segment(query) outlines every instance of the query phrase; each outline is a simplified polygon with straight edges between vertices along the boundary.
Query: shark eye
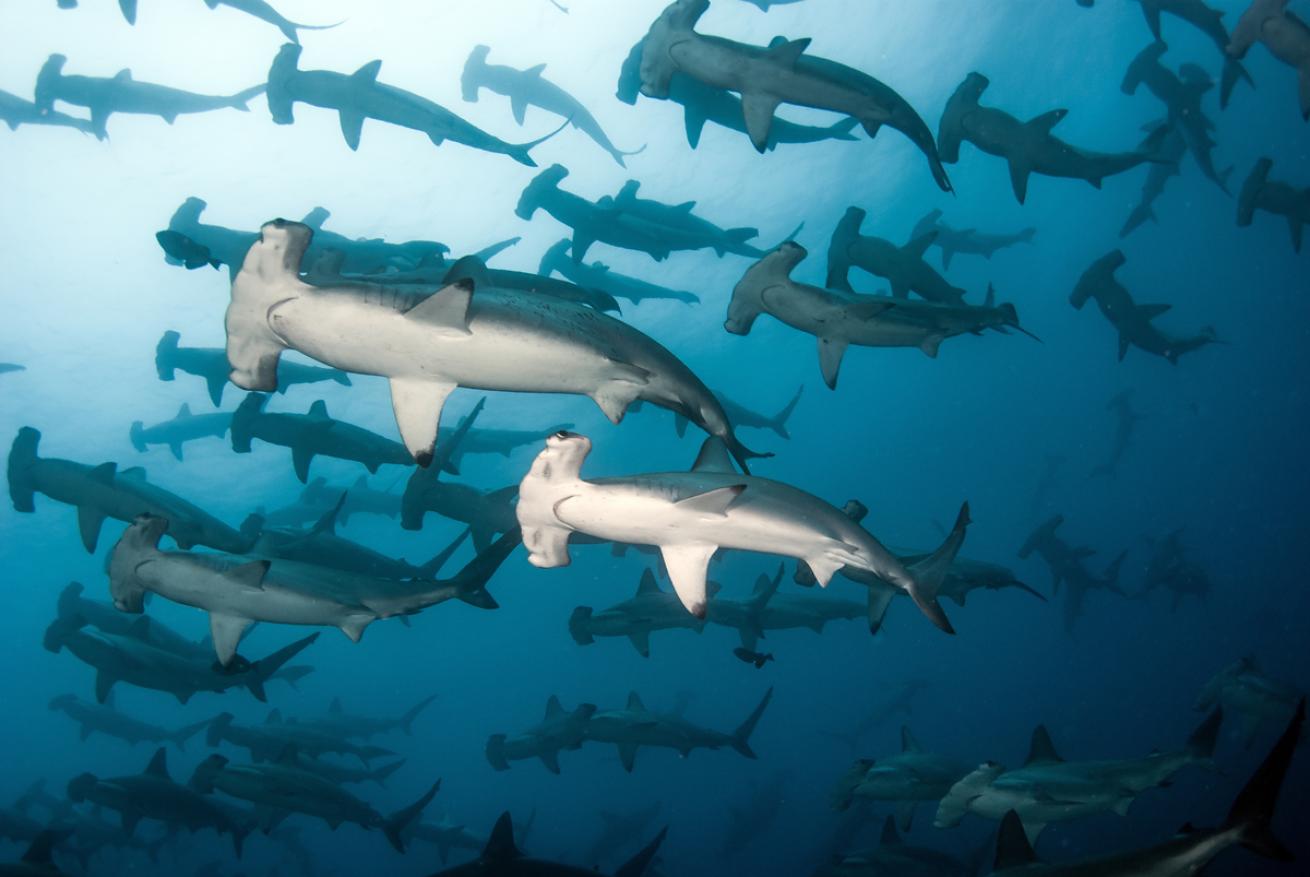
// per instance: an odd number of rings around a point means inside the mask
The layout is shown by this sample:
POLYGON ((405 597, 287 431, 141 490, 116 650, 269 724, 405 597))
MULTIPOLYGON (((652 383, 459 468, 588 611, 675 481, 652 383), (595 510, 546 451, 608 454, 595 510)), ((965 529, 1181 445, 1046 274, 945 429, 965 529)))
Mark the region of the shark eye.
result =
POLYGON ((561 430, 554 433, 553 437, 557 439, 567 439, 572 437, 574 434, 566 430, 561 430))

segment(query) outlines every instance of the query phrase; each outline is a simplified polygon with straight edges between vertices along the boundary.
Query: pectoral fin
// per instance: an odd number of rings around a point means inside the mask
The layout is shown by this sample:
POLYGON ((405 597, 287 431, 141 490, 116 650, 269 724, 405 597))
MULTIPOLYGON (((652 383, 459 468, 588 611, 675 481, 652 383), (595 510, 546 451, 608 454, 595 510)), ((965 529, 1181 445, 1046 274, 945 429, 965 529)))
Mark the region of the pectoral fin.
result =
POLYGON ((1024 159, 1017 157, 1011 157, 1009 161, 1009 167, 1013 191, 1017 199, 1021 205, 1025 203, 1027 186, 1031 168, 1024 159))
POLYGON ((631 743, 619 743, 618 746, 621 763, 626 771, 630 773, 634 770, 635 758, 637 751, 637 744, 631 743))
POLYGON ((227 666, 235 655, 241 639, 245 632, 253 622, 249 619, 240 616, 210 612, 211 637, 217 658, 221 666, 227 666))
POLYGON ((315 454, 313 450, 303 444, 292 445, 293 467, 296 475, 302 484, 307 484, 309 467, 315 454))
POLYGON ((649 657, 650 653, 649 631, 644 629, 630 632, 628 636, 633 646, 642 657, 649 657))
POLYGON ((362 132, 362 128, 365 118, 364 114, 357 111, 342 109, 339 114, 340 127, 344 138, 348 146, 352 151, 356 151, 359 146, 362 132))
POLYGON ((547 769, 553 774, 560 775, 560 768, 558 760, 558 750, 550 750, 539 753, 539 758, 547 769))
POLYGON ((106 515, 98 509, 87 505, 81 505, 77 511, 79 533, 83 544, 88 553, 95 553, 98 541, 98 537, 106 515))
POLYGON ((742 108, 747 133, 758 152, 762 153, 766 151, 775 110, 778 105, 777 99, 771 96, 759 93, 747 93, 743 95, 742 108))
POLYGON ((716 544, 694 543, 677 545, 661 546, 661 553, 675 591, 686 609, 694 616, 701 619, 705 618, 707 597, 706 582, 709 561, 718 548, 716 544))
POLYGON ((821 338, 817 340, 821 372, 826 385, 831 389, 835 390, 842 359, 849 343, 845 339, 821 338))
POLYGON ((511 96, 511 103, 512 115, 518 125, 523 125, 525 120, 525 115, 527 107, 527 101, 518 96, 511 96))
POLYGON ((434 452, 440 415, 446 399, 455 388, 455 384, 409 378, 392 378, 390 382, 393 408, 403 443, 419 465, 425 467, 431 462, 434 452))

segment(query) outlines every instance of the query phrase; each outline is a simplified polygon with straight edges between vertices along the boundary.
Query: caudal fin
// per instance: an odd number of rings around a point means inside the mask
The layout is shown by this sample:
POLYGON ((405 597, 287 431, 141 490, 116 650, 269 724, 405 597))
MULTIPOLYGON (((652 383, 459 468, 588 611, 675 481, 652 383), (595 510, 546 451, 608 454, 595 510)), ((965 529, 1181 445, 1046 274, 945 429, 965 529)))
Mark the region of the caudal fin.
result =
POLYGON ((384 786, 387 779, 406 763, 406 759, 401 759, 392 763, 383 766, 375 770, 370 774, 369 779, 376 783, 380 786, 384 786))
POLYGON ((787 439, 791 438, 787 429, 787 422, 797 406, 803 392, 804 387, 802 384, 785 407, 769 420, 769 427, 782 438, 787 439))
POLYGON ((1292 861, 1293 855, 1273 833, 1271 825, 1278 797, 1296 749, 1305 715, 1305 699, 1302 698, 1294 715, 1282 735, 1235 799, 1224 825, 1224 829, 1238 829, 1241 844, 1259 855, 1282 861, 1292 861))
POLYGON ((517 527, 503 534, 490 546, 471 560, 453 579, 460 600, 480 608, 493 609, 498 608, 498 604, 486 590, 486 584, 502 563, 522 541, 521 531, 517 527))
POLYGON ((249 112, 248 102, 253 98, 265 92, 267 88, 267 84, 260 84, 241 91, 231 96, 229 100, 229 105, 234 108, 244 112, 249 112))
POLYGON ((749 739, 759 721, 770 702, 773 694, 773 688, 770 687, 757 706, 738 727, 733 733, 731 744, 733 749, 745 757, 752 759, 758 758, 749 745, 749 739))
POLYGON ((258 700, 266 702, 264 686, 281 667, 306 648, 320 636, 316 632, 276 651, 268 656, 252 663, 246 675, 245 685, 258 700))
POLYGON ((961 507, 952 530, 934 553, 909 569, 914 583, 908 593, 919 608, 933 623, 946 633, 954 635, 955 631, 938 600, 938 594, 965 538, 968 526, 971 522, 968 503, 964 502, 961 507))
POLYGON ((536 167, 537 163, 530 156, 530 150, 555 136, 572 122, 570 117, 553 131, 538 139, 522 144, 507 144, 506 154, 520 163, 530 167, 536 167))
POLYGON ((400 726, 406 735, 412 736, 412 726, 417 717, 436 699, 436 695, 430 695, 417 703, 406 712, 400 719, 400 726))
POLYGON ((424 795, 412 804, 393 814, 383 822, 382 829, 388 840, 398 852, 405 853, 403 833, 413 821, 419 817, 426 806, 431 802, 441 785, 441 781, 437 780, 424 795))

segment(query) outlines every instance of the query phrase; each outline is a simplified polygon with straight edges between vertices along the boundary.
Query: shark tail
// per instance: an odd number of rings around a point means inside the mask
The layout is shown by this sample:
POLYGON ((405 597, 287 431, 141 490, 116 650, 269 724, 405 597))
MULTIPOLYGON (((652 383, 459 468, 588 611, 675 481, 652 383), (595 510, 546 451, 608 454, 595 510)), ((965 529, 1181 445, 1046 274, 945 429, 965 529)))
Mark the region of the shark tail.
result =
POLYGON ((1226 109, 1228 105, 1233 89, 1239 80, 1243 80, 1250 84, 1254 87, 1254 82, 1248 71, 1244 67, 1238 59, 1226 57, 1221 76, 1220 105, 1221 109, 1226 109))
POLYGON ((454 581, 459 599, 478 608, 495 609, 499 605, 486 590, 486 584, 503 562, 522 541, 521 531, 517 527, 503 534, 490 546, 471 560, 455 577, 454 581))
POLYGON ((406 735, 412 736, 413 731, 412 727, 413 723, 422 712, 437 698, 435 694, 427 697, 421 700, 408 710, 402 717, 400 721, 400 726, 406 735))
POLYGON ((431 578, 436 576, 459 547, 471 533, 471 528, 466 528, 456 539, 428 561, 418 568, 420 576, 424 578, 431 578))
POLYGON ((331 24, 321 25, 311 25, 288 21, 284 21, 279 28, 286 38, 292 43, 299 44, 298 35, 298 30, 324 30, 336 28, 345 23, 345 19, 331 24))
POLYGON ((255 97, 265 92, 267 88, 267 84, 260 84, 243 90, 232 95, 228 100, 230 107, 245 112, 249 112, 248 102, 255 97))
POLYGON ((179 750, 185 751, 185 745, 188 740, 197 733, 211 724, 209 721, 202 721, 184 726, 168 734, 168 740, 175 744, 179 750))
POLYGON ((274 674, 296 655, 307 647, 319 637, 319 633, 315 632, 282 648, 250 665, 246 675, 245 685, 260 702, 266 702, 265 684, 271 679, 274 674))
POLYGON ((403 854, 405 850, 403 834, 412 822, 419 817, 424 809, 435 796, 441 785, 441 781, 437 780, 426 793, 412 804, 394 813, 385 820, 381 827, 388 840, 397 851, 403 854))
MULTIPOLYGON (((837 783, 831 795, 830 802, 833 809, 839 811, 846 811, 854 801, 855 791, 863 781, 869 769, 875 763, 870 759, 857 759, 837 783)), ((842 736, 838 739, 847 739, 842 736)))
POLYGON ((503 734, 495 734, 488 738, 485 751, 488 761, 496 771, 505 771, 510 769, 510 765, 505 755, 504 748, 507 737, 503 734))
POLYGON ((829 126, 825 129, 828 139, 851 141, 858 139, 854 133, 854 129, 860 124, 859 120, 853 117, 848 117, 837 122, 829 126))
POLYGON ((790 435, 787 429, 787 423, 800 400, 804 388, 802 384, 791 399, 778 414, 770 418, 769 427, 783 439, 789 439, 790 435))
POLYGON ((749 739, 759 721, 770 702, 773 695, 773 688, 770 687, 756 707, 733 733, 731 743, 733 749, 746 758, 757 759, 756 755, 749 745, 749 739))
POLYGON ((595 642, 590 630, 590 624, 593 613, 592 607, 586 606, 578 606, 573 610, 568 623, 570 635, 578 645, 589 645, 595 642))
POLYGON ((647 874, 658 852, 660 846, 666 837, 668 830, 666 826, 643 848, 615 872, 615 877, 642 877, 647 874))
POLYGON ((948 572, 965 538, 967 528, 970 523, 969 506, 966 501, 961 507, 952 530, 935 552, 915 565, 911 570, 912 585, 909 594, 921 611, 938 627, 946 633, 955 634, 954 629, 938 601, 938 594, 948 572))
POLYGON ((143 422, 138 420, 133 422, 130 428, 129 435, 130 441, 135 450, 142 453, 147 452, 147 446, 144 437, 144 426, 143 422))
POLYGON ((520 163, 530 167, 537 167, 537 162, 529 156, 530 150, 555 136, 572 122, 571 116, 554 130, 544 136, 530 142, 519 144, 507 144, 506 153, 512 158, 520 163))
POLYGON ((25 426, 20 429, 11 447, 7 467, 9 490, 14 509, 20 512, 35 512, 34 500, 35 484, 33 469, 38 460, 38 452, 41 433, 33 427, 25 426))
POLYGON ((730 453, 745 474, 750 474, 748 463, 750 459, 770 458, 774 456, 774 452, 756 452, 747 447, 738 438, 730 428, 728 434, 722 438, 730 453))
POLYGON ((1242 227, 1250 225, 1262 191, 1268 178, 1268 174, 1272 167, 1272 160, 1266 157, 1261 157, 1257 162, 1244 182, 1238 198, 1237 213, 1237 226, 1242 227))
POLYGON ((406 763, 406 759, 401 759, 379 768, 373 771, 370 775, 369 779, 379 785, 384 787, 387 779, 406 763))
POLYGON ((1236 829, 1239 833, 1239 844, 1262 856, 1281 861, 1292 861, 1293 855, 1273 833, 1271 826, 1278 797, 1296 749, 1305 715, 1305 699, 1302 698, 1289 724, 1269 753, 1236 797, 1224 825, 1224 829, 1236 829))

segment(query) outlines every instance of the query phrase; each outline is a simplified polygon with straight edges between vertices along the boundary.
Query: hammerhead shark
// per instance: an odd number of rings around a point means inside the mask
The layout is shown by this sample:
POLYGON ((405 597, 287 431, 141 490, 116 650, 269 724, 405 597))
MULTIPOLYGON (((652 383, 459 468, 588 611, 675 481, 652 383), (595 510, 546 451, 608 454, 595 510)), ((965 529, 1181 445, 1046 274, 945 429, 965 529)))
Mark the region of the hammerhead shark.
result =
POLYGON ((1070 297, 1070 302, 1075 309, 1081 309, 1089 299, 1095 299, 1101 312, 1118 332, 1118 360, 1123 359, 1130 345, 1164 358, 1176 366, 1179 357, 1218 341, 1214 329, 1207 326, 1192 336, 1173 336, 1155 327, 1152 321, 1173 307, 1167 304, 1137 304, 1123 285, 1113 275, 1127 261, 1122 251, 1117 249, 1097 260, 1083 273, 1070 297))
POLYGON ((1295 253, 1300 253, 1304 226, 1310 223, 1310 186, 1298 187, 1284 182, 1268 179, 1273 163, 1267 156, 1258 160, 1244 183, 1238 199, 1237 223, 1239 227, 1251 226, 1255 211, 1259 210, 1283 217, 1287 221, 1295 253))
POLYGON ((631 151, 623 151, 614 146, 599 123, 580 101, 542 75, 546 65, 540 64, 525 70, 487 63, 490 47, 478 44, 471 52, 461 75, 461 89, 464 100, 474 102, 478 100, 480 90, 484 88, 510 98, 513 116, 519 125, 523 124, 527 107, 535 106, 564 118, 571 125, 584 133, 611 156, 621 167, 626 166, 624 158, 641 152, 645 147, 631 151))
POLYGON ((1297 71, 1300 109, 1303 120, 1310 120, 1310 26, 1288 8, 1289 0, 1253 0, 1234 28, 1226 50, 1230 57, 1241 59, 1257 41, 1263 43, 1274 57, 1297 71))
POLYGON ((74 128, 84 133, 96 133, 91 121, 51 110, 43 112, 32 102, 0 90, 0 121, 7 125, 11 131, 16 129, 21 125, 42 125, 74 128))
POLYGON ((746 130, 758 152, 766 151, 776 108, 783 103, 833 111, 856 119, 872 138, 884 124, 906 131, 927 157, 936 182, 945 192, 952 189, 927 126, 897 93, 869 75, 824 58, 806 55, 811 40, 779 38, 767 47, 754 46, 719 37, 706 37, 693 29, 710 5, 709 0, 674 0, 653 23, 644 40, 640 65, 641 93, 651 98, 668 99, 675 74, 682 74, 703 84, 740 94, 746 130))
POLYGON ((52 54, 39 72, 34 90, 35 106, 41 113, 52 110, 56 100, 89 109, 92 132, 102 139, 107 135, 106 123, 113 113, 155 115, 172 124, 179 115, 206 112, 223 108, 233 108, 248 112, 247 101, 265 91, 265 85, 258 85, 228 96, 214 96, 198 94, 133 79, 130 69, 125 68, 111 78, 67 75, 62 72, 68 58, 61 54, 52 54))
POLYGON ((491 135, 435 102, 408 91, 378 81, 382 60, 371 61, 351 75, 330 71, 308 71, 299 69, 298 64, 302 49, 298 44, 288 43, 280 49, 269 72, 267 98, 274 122, 278 124, 293 124, 293 104, 300 102, 338 112, 344 140, 353 151, 358 149, 364 120, 372 119, 423 133, 438 147, 448 140, 488 152, 504 154, 527 166, 537 166, 528 152, 557 131, 529 143, 511 144, 491 135))
POLYGON ((1241 79, 1253 84, 1250 75, 1235 58, 1229 56, 1227 50, 1231 39, 1223 20, 1224 12, 1210 7, 1202 0, 1137 0, 1155 40, 1163 41, 1161 17, 1167 13, 1191 25, 1207 37, 1224 57, 1224 65, 1221 79, 1220 106, 1226 109, 1236 82, 1241 79))
POLYGON ((1025 203, 1029 176, 1034 173, 1050 176, 1085 180, 1099 189, 1104 177, 1124 172, 1153 158, 1141 152, 1109 154, 1087 151, 1066 143, 1050 132, 1069 112, 1065 109, 1051 110, 1025 122, 1000 109, 980 105, 979 100, 991 83, 982 73, 973 72, 968 75, 948 101, 940 123, 937 142, 943 162, 958 162, 961 142, 969 141, 988 154, 1003 158, 1008 162, 1013 190, 1020 204, 1025 203))
POLYGON ((917 240, 930 233, 935 233, 928 246, 940 249, 943 268, 949 270, 953 257, 958 254, 978 255, 989 260, 998 250, 1023 243, 1031 243, 1036 232, 1035 228, 1029 227, 1015 233, 1002 233, 984 232, 974 228, 955 228, 942 221, 943 210, 934 209, 920 219, 911 232, 911 241, 917 240))

